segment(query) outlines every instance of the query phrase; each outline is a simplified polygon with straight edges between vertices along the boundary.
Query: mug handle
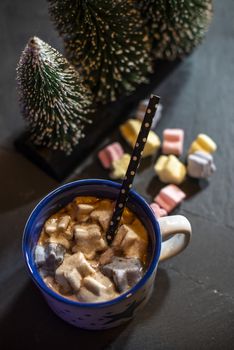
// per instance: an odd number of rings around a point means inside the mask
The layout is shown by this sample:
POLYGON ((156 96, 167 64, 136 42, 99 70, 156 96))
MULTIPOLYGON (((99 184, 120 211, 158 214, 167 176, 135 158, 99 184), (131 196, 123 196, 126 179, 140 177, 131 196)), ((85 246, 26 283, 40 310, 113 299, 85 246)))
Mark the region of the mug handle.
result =
POLYGON ((173 216, 168 216, 159 218, 158 221, 160 228, 162 239, 161 252, 160 256, 159 261, 163 261, 168 259, 180 253, 186 248, 190 241, 192 235, 192 231, 190 223, 187 218, 181 215, 175 215, 173 216))

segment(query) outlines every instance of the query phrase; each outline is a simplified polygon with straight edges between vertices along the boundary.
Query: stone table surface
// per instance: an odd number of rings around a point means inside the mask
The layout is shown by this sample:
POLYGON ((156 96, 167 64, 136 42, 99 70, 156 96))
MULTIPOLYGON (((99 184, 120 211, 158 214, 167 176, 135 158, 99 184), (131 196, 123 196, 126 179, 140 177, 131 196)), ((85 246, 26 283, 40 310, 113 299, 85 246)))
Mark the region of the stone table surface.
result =
MULTIPOLYGON (((30 36, 37 35, 61 51, 62 45, 49 19, 46 1, 26 0, 17 1, 1 0, 0 5, 0 145, 0 178, 1 182, 0 219, 0 326, 1 334, 0 339, 1 349, 40 349, 51 346, 55 349, 73 347, 91 349, 233 349, 234 335, 234 280, 233 275, 234 253, 234 157, 233 153, 234 127, 234 78, 234 4, 232 0, 214 1, 214 19, 204 42, 169 75, 154 91, 161 96, 164 107, 163 116, 157 131, 160 137, 165 127, 182 127, 185 131, 185 150, 198 133, 205 132, 215 139, 218 145, 218 150, 214 157, 218 170, 209 182, 200 182, 188 180, 182 187, 188 192, 188 197, 176 212, 187 216, 193 226, 193 239, 188 249, 179 256, 160 264, 152 297, 140 315, 126 325, 107 331, 84 331, 68 325, 53 314, 28 276, 21 253, 22 231, 28 216, 40 198, 60 184, 48 176, 13 148, 13 142, 17 134, 25 126, 19 111, 15 86, 15 68, 21 52, 30 36)), ((137 191, 150 202, 162 186, 157 179, 153 171, 154 158, 142 161, 134 186, 137 191)), ((75 171, 66 181, 90 177, 107 178, 109 174, 103 170, 96 157, 97 149, 75 171)), ((107 139, 103 140, 103 145, 112 140, 121 140, 116 129, 107 139)), ((127 151, 127 145, 121 141, 127 151)))

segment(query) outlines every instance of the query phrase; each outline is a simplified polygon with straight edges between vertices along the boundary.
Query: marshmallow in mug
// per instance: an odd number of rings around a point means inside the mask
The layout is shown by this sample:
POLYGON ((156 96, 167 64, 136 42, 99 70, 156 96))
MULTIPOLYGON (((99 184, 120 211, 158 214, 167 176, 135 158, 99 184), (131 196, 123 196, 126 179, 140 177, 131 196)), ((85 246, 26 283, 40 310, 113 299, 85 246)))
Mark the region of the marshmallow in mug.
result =
POLYGON ((163 132, 162 152, 164 154, 173 154, 179 156, 183 153, 184 134, 184 130, 182 129, 174 128, 172 129, 165 129, 163 132))
MULTIPOLYGON (((141 124, 142 124, 139 120, 135 119, 130 119, 120 126, 120 130, 121 134, 126 141, 134 148, 137 138, 141 128, 141 124)), ((159 148, 161 143, 159 138, 156 134, 156 133, 151 130, 150 131, 148 137, 146 141, 142 157, 146 157, 155 154, 155 153, 159 148)))
POLYGON ((158 159, 154 167, 154 169, 159 178, 162 182, 167 183, 179 184, 183 182, 185 178, 186 174, 186 168, 185 166, 176 156, 172 155, 167 156, 163 155, 158 158, 158 159))
POLYGON ((198 151, 202 151, 208 153, 213 153, 216 151, 217 147, 216 143, 212 140, 212 138, 205 134, 198 134, 197 138, 194 140, 190 146, 188 153, 190 154, 195 152, 198 151))
POLYGON ((132 287, 140 280, 143 275, 143 269, 140 260, 137 258, 131 258, 113 257, 110 263, 103 266, 101 270, 105 275, 114 280, 115 285, 120 293, 124 292, 132 287))
MULTIPOLYGON (((146 100, 142 100, 139 104, 136 113, 136 118, 140 120, 141 121, 143 121, 148 104, 149 100, 148 99, 144 99, 146 100)), ((157 107, 157 109, 154 117, 152 122, 151 129, 154 129, 157 125, 161 118, 162 114, 163 107, 162 104, 159 103, 157 107)))
POLYGON ((101 163, 105 169, 109 169, 111 166, 113 162, 118 160, 123 156, 124 152, 122 147, 120 143, 119 142, 115 142, 113 143, 108 145, 100 151, 99 150, 98 157, 101 163))
POLYGON ((73 201, 49 218, 45 223, 34 254, 35 262, 39 269, 41 275, 47 285, 53 288, 62 295, 70 297, 81 302, 98 302, 110 300, 116 297, 136 284, 143 274, 143 265, 146 263, 148 239, 147 232, 142 224, 129 209, 125 208, 120 225, 112 245, 108 247, 105 237, 105 233, 109 226, 113 211, 114 201, 107 199, 99 199, 92 197, 76 197, 73 201), (58 240, 65 239, 64 234, 68 235, 68 231, 72 231, 69 234, 69 245, 64 246, 60 244, 50 243, 51 238, 58 240))
POLYGON ((187 165, 187 171, 189 176, 196 178, 207 178, 211 176, 216 170, 216 167, 213 160, 213 156, 210 154, 202 151, 198 151, 194 153, 193 153, 188 156, 187 165))
POLYGON ((154 199, 154 200, 161 208, 165 209, 167 213, 169 213, 174 209, 183 201, 186 196, 186 195, 180 188, 173 184, 171 184, 161 189, 159 193, 154 199))
POLYGON ((36 265, 46 272, 47 274, 53 273, 56 268, 63 262, 66 249, 62 245, 55 243, 47 243, 47 244, 43 246, 38 244, 35 248, 34 254, 35 260, 36 265))

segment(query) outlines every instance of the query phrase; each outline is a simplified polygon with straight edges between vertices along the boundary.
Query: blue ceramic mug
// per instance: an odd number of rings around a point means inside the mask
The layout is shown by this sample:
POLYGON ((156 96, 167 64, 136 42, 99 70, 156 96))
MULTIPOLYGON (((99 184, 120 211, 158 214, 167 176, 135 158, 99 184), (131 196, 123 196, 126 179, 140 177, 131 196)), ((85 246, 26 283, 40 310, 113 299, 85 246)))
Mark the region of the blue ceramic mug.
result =
POLYGON ((151 251, 151 259, 147 270, 141 280, 132 288, 118 297, 110 301, 94 303, 82 303, 70 300, 58 294, 49 288, 43 281, 35 265, 33 253, 39 237, 42 228, 47 218, 69 203, 77 196, 93 196, 112 199, 116 199, 120 188, 120 184, 107 180, 91 179, 72 182, 61 186, 50 193, 40 201, 31 214, 25 226, 23 238, 23 254, 31 277, 42 293, 52 310, 62 319, 71 324, 80 328, 98 330, 110 328, 117 326, 131 319, 145 304, 152 293, 158 262, 178 254, 188 245, 191 237, 191 227, 189 221, 184 217, 179 215, 166 217, 161 218, 157 220, 151 208, 142 197, 133 190, 130 191, 130 195, 128 201, 128 206, 143 223, 149 235, 151 251))

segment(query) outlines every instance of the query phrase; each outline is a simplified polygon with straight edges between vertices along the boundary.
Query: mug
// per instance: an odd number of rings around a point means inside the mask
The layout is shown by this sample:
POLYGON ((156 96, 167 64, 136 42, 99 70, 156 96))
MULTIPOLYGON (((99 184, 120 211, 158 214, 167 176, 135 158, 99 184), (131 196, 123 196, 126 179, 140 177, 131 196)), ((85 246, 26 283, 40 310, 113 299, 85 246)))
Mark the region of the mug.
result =
POLYGON ((50 216, 65 206, 77 196, 94 196, 104 198, 108 198, 113 200, 117 199, 121 184, 107 180, 95 179, 89 179, 85 180, 80 180, 65 184, 57 188, 42 199, 32 212, 25 226, 22 245, 24 258, 30 275, 54 313, 67 322, 77 327, 85 329, 100 330, 115 327, 131 319, 146 303, 150 297, 152 292, 158 264, 159 261, 165 260, 179 253, 187 247, 191 237, 191 227, 189 221, 183 216, 178 215, 159 218, 158 221, 148 203, 134 190, 130 191, 127 205, 136 215, 142 222, 148 232, 151 250, 151 257, 148 268, 139 282, 133 287, 118 297, 109 301, 93 303, 82 303, 70 300, 55 292, 46 285, 39 273, 34 260, 34 250, 44 223, 50 216))

